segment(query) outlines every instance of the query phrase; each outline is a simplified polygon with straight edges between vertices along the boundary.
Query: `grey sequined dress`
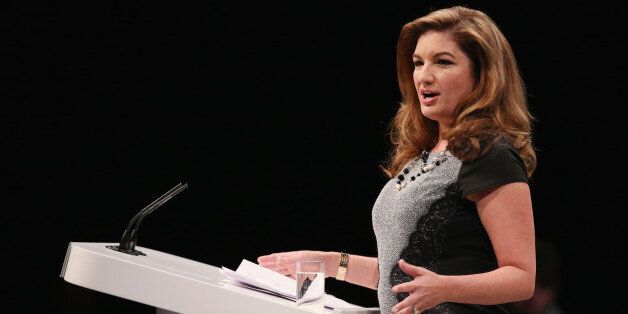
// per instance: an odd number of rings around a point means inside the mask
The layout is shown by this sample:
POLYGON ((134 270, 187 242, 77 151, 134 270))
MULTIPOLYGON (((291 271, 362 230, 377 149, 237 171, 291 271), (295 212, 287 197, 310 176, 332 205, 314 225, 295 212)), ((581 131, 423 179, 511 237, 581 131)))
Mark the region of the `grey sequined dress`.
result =
MULTIPOLYGON (((372 213, 372 221, 377 243, 379 270, 378 298, 381 313, 390 313, 393 306, 407 297, 407 293, 396 294, 391 291, 392 286, 414 279, 399 269, 398 262, 401 257, 410 264, 423 267, 442 275, 460 275, 487 272, 497 268, 496 258, 487 234, 479 218, 475 204, 465 198, 469 194, 482 190, 513 182, 527 182, 525 166, 517 152, 509 144, 501 143, 492 148, 487 154, 472 162, 462 162, 454 156, 448 156, 446 160, 428 172, 410 181, 409 177, 418 172, 423 162, 418 161, 405 177, 406 185, 401 191, 396 188, 397 178, 392 179, 384 186, 375 202, 372 213)), ((499 305, 480 305, 449 303, 444 303, 422 313, 505 313, 504 309, 499 305)), ((432 164, 437 157, 435 152, 428 156, 426 164, 432 164)))

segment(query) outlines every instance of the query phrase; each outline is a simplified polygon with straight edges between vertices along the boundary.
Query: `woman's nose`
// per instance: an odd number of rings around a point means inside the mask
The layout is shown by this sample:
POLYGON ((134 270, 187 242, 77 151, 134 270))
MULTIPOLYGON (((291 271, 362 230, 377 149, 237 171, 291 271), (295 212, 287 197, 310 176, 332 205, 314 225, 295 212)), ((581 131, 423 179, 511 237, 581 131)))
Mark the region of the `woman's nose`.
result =
POLYGON ((422 69, 417 69, 417 85, 431 85, 434 81, 434 76, 431 72, 429 68, 424 66, 422 69))

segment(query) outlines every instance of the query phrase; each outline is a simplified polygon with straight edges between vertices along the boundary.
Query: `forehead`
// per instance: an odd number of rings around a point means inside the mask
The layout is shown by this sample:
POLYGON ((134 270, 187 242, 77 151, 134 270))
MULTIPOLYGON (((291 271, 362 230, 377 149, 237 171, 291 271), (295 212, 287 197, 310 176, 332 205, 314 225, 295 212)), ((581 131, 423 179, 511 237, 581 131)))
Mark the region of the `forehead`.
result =
POLYGON ((418 38, 414 53, 416 55, 423 57, 428 57, 436 53, 444 51, 448 52, 456 56, 463 54, 457 43, 453 40, 452 36, 445 32, 431 30, 424 33, 418 38))

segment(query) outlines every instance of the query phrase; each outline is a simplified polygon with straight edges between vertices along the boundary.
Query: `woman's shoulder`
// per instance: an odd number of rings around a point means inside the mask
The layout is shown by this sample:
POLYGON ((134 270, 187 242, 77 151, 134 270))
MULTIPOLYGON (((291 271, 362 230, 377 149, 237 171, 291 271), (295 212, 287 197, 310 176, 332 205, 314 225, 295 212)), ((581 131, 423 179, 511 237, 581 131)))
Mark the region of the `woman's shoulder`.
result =
POLYGON ((502 162, 507 161, 513 159, 522 165, 525 171, 525 168, 523 160, 518 152, 514 146, 507 139, 503 138, 499 138, 493 145, 486 150, 485 154, 481 155, 476 161, 485 162, 495 161, 502 162))
POLYGON ((508 140, 500 138, 480 156, 476 160, 463 162, 459 174, 458 179, 464 197, 477 191, 513 182, 527 182, 527 174, 525 164, 516 149, 508 140))

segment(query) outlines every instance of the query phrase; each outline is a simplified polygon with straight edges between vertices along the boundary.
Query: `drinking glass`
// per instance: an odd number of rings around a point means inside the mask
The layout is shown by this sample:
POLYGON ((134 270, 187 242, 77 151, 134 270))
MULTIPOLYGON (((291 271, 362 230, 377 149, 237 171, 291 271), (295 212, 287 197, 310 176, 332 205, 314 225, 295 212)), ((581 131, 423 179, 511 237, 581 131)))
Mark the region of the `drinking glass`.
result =
POLYGON ((325 281, 325 263, 322 261, 297 261, 296 266, 296 275, 297 287, 296 300, 297 306, 304 308, 316 313, 324 313, 325 281))

